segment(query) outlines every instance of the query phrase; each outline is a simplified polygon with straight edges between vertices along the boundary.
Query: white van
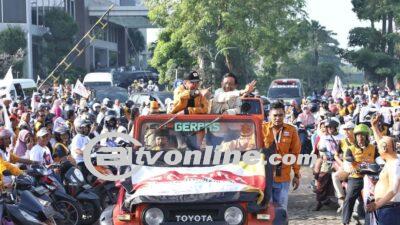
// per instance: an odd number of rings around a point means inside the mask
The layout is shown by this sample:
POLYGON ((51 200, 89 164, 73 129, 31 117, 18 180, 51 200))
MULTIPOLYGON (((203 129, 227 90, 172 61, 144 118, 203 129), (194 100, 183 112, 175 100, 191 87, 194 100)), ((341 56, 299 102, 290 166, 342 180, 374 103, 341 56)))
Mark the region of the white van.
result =
POLYGON ((85 75, 83 82, 84 85, 90 87, 88 88, 93 88, 101 86, 114 86, 113 74, 112 73, 104 72, 92 72, 94 73, 89 73, 85 75))
MULTIPOLYGON (((30 97, 35 92, 37 92, 37 86, 33 79, 13 79, 13 84, 11 87, 10 92, 11 98, 15 99, 18 96, 22 97, 24 100, 26 97, 30 97)), ((0 90, 5 89, 7 88, 5 84, 5 83, 0 81, 0 90)))

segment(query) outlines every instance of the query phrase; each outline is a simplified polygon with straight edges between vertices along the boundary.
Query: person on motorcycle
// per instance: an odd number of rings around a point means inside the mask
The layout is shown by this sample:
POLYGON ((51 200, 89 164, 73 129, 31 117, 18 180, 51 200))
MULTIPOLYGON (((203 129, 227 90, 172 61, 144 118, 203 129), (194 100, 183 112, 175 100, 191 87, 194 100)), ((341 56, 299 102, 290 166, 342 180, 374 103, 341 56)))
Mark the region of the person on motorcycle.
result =
POLYGON ((11 133, 8 129, 4 127, 0 127, 0 159, 14 164, 17 163, 26 164, 28 165, 33 164, 37 164, 38 162, 23 158, 20 157, 15 154, 14 154, 12 150, 8 151, 9 146, 10 148, 12 134, 11 133))
POLYGON ((358 124, 354 129, 355 140, 355 144, 351 146, 345 151, 344 155, 344 159, 352 164, 352 171, 349 175, 347 185, 346 196, 343 204, 342 217, 342 224, 349 224, 356 200, 361 197, 361 192, 363 188, 363 175, 359 171, 361 164, 366 163, 373 163, 375 158, 376 152, 375 146, 370 143, 369 138, 371 132, 368 126, 364 124, 358 124))
POLYGON ((50 149, 47 146, 49 142, 51 135, 47 128, 42 128, 36 133, 37 139, 37 143, 29 152, 30 161, 31 160, 37 161, 45 165, 49 165, 53 163, 53 159, 52 158, 50 149))
POLYGON ((86 179, 87 175, 89 175, 90 172, 89 172, 84 164, 83 156, 83 152, 85 148, 89 141, 88 134, 89 136, 91 126, 91 122, 89 120, 85 120, 80 118, 77 118, 74 122, 74 126, 76 130, 77 134, 72 140, 71 143, 71 154, 77 164, 77 166, 81 171, 86 179))
POLYGON ((100 112, 101 107, 100 103, 97 102, 93 104, 92 107, 92 112, 97 118, 97 116, 100 112))
POLYGON ((332 173, 332 179, 336 194, 338 199, 339 207, 336 212, 340 213, 342 210, 345 197, 345 192, 342 186, 341 180, 343 180, 343 171, 348 171, 348 170, 344 168, 346 163, 348 162, 342 160, 343 151, 344 153, 351 146, 355 144, 355 140, 353 131, 355 126, 353 122, 351 121, 347 121, 342 127, 346 137, 340 141, 340 152, 337 152, 336 157, 341 165, 339 170, 332 173))
POLYGON ((300 139, 302 144, 302 148, 301 152, 302 154, 306 154, 311 152, 311 146, 309 146, 308 137, 308 131, 315 128, 315 119, 308 105, 304 105, 306 106, 303 106, 303 112, 299 115, 297 119, 297 123, 299 128, 298 130, 300 139))
POLYGON ((330 203, 330 199, 329 198, 333 191, 332 188, 333 187, 331 174, 334 170, 338 171, 338 165, 337 165, 340 161, 337 163, 338 160, 337 153, 340 152, 339 142, 345 137, 337 131, 340 124, 336 118, 331 118, 325 121, 325 126, 327 130, 326 135, 321 136, 317 146, 320 157, 320 162, 316 163, 314 170, 314 175, 317 182, 317 201, 318 203, 314 210, 319 211, 323 205, 326 205, 330 203))
POLYGON ((59 162, 64 159, 69 160, 75 163, 75 161, 71 156, 70 150, 69 150, 67 146, 69 145, 70 137, 70 132, 67 126, 58 126, 54 131, 54 135, 56 142, 53 148, 54 149, 53 154, 53 158, 55 162, 59 162))

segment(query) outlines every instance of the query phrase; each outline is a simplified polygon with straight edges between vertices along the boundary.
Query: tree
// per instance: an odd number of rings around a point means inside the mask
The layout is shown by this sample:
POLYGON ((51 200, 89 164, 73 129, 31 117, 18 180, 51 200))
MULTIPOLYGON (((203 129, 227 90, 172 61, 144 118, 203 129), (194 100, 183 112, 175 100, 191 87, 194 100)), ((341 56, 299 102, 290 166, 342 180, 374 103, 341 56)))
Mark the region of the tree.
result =
POLYGON ((0 79, 3 79, 8 70, 10 66, 13 66, 13 73, 17 73, 21 74, 22 69, 21 66, 22 62, 23 64, 23 60, 25 52, 20 47, 15 54, 11 55, 7 53, 1 53, 0 56, 0 79))
POLYGON ((313 21, 304 21, 301 25, 303 28, 299 29, 299 35, 304 37, 299 47, 291 51, 287 58, 283 58, 283 64, 280 66, 278 76, 285 77, 292 77, 301 79, 303 81, 306 92, 308 92, 325 87, 326 83, 336 74, 342 75, 343 73, 340 68, 341 62, 339 55, 338 41, 332 37, 336 35, 319 24, 317 21, 311 20, 313 21))
POLYGON ((400 36, 396 33, 394 33, 394 22, 400 20, 400 14, 398 10, 400 6, 400 2, 393 0, 376 1, 372 0, 352 0, 353 8, 359 18, 372 21, 370 27, 366 28, 355 28, 350 31, 349 40, 349 45, 353 47, 357 46, 362 47, 356 50, 348 50, 343 52, 343 57, 365 72, 365 76, 368 81, 379 82, 389 78, 389 87, 393 88, 393 77, 400 72, 398 64, 399 64, 399 55, 396 55, 396 44, 400 43, 400 36), (382 26, 379 31, 375 26, 375 22, 380 22, 382 26))
POLYGON ((78 30, 78 26, 77 25, 71 16, 61 9, 54 8, 45 14, 46 27, 49 27, 49 32, 44 35, 45 44, 43 58, 44 56, 44 65, 47 71, 51 71, 64 56, 70 51, 73 46, 74 42, 74 38, 78 30))
POLYGON ((0 33, 0 53, 6 53, 12 55, 16 54, 19 49, 25 49, 26 47, 26 36, 24 31, 19 27, 10 27, 9 25, 9 27, 1 32, 0 33))
MULTIPOLYGON (((148 0, 147 4, 150 10, 149 15, 150 19, 161 27, 165 27, 168 38, 158 42, 153 59, 151 61, 152 66, 157 68, 163 77, 173 67, 185 67, 196 63, 206 82, 215 86, 223 71, 229 71, 238 75, 245 83, 257 75, 263 78, 275 75, 276 61, 290 51, 299 41, 297 32, 303 15, 302 8, 304 4, 304 0, 258 0, 236 1, 214 0, 183 0, 179 1, 159 0, 148 0), (180 55, 169 50, 179 47, 180 55), (211 68, 212 63, 216 64, 216 69, 211 68), (221 64, 219 58, 223 59, 221 64)), ((168 79, 173 81, 173 76, 168 79)))
POLYGON ((145 50, 146 44, 146 42, 143 35, 142 34, 138 29, 128 29, 129 40, 131 40, 128 43, 129 52, 132 56, 136 56, 137 55, 141 52, 145 50))

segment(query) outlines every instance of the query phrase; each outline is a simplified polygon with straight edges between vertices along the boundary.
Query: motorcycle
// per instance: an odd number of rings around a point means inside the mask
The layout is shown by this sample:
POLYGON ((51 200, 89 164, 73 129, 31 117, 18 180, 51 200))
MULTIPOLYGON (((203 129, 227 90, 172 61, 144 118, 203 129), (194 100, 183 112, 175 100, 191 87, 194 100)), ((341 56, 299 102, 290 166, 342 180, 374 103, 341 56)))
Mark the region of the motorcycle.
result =
POLYGON ((301 122, 297 122, 296 125, 298 129, 298 133, 301 141, 302 146, 301 153, 304 154, 310 154, 312 150, 311 138, 313 134, 315 131, 315 126, 313 125, 304 126, 301 122))
POLYGON ((24 190, 26 185, 26 180, 22 175, 16 178, 11 175, 10 171, 6 170, 3 173, 3 178, 11 181, 10 189, 2 193, 1 198, 1 205, 0 209, 1 213, 1 219, 9 224, 19 224, 42 225, 55 225, 57 224, 54 217, 59 217, 55 212, 53 208, 48 204, 50 204, 48 196, 44 195, 45 194, 40 195, 40 198, 35 196, 32 190, 32 194, 29 190, 24 190))
POLYGON ((60 163, 60 169, 61 179, 66 188, 66 192, 70 195, 77 199, 81 206, 83 211, 81 224, 87 225, 95 223, 99 219, 101 212, 101 207, 100 198, 93 189, 93 187, 86 182, 83 175, 81 171, 70 162, 69 161, 65 161, 60 163))
MULTIPOLYGON (((64 218, 57 220, 57 224, 77 225, 81 223, 83 211, 81 206, 79 202, 74 198, 68 194, 61 183, 57 179, 52 171, 43 166, 34 166, 26 172, 35 179, 35 189, 38 193, 43 192, 48 193, 52 201, 52 204, 56 211, 64 215, 64 218)), ((57 165, 53 165, 49 168, 57 168, 57 165)))

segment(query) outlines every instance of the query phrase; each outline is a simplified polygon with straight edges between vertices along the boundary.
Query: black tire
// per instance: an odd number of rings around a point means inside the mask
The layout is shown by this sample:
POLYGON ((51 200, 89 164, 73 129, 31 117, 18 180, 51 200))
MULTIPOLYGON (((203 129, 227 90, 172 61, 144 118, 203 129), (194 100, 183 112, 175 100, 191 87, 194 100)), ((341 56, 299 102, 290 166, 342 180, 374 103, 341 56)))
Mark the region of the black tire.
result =
POLYGON ((84 201, 80 201, 83 211, 82 218, 82 222, 79 224, 86 225, 91 225, 98 221, 100 217, 101 213, 101 208, 100 201, 98 200, 88 200, 84 201))
POLYGON ((115 187, 113 187, 113 188, 107 191, 105 188, 102 188, 96 192, 100 196, 104 196, 99 200, 101 201, 101 205, 102 209, 104 209, 108 206, 111 205, 116 204, 118 196, 119 190, 119 188, 115 187))
POLYGON ((62 214, 65 218, 64 220, 57 220, 57 225, 77 225, 81 224, 82 220, 82 215, 83 211, 82 208, 78 202, 67 199, 62 199, 64 200, 58 200, 54 203, 54 207, 56 211, 62 214))

